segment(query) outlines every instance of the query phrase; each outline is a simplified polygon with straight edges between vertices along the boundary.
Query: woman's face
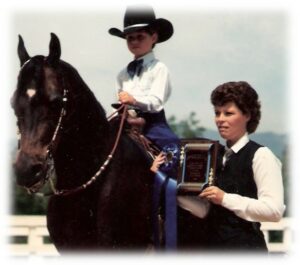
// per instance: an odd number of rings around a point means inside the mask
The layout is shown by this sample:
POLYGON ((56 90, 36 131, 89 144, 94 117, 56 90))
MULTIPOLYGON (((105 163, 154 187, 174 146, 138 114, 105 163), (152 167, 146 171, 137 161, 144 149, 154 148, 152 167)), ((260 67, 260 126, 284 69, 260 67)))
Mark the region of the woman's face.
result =
POLYGON ((234 102, 229 102, 221 106, 215 106, 215 122, 221 137, 226 140, 229 147, 236 143, 247 131, 247 123, 251 116, 247 114, 243 114, 241 110, 237 106, 234 102))
POLYGON ((134 54, 135 58, 138 58, 143 56, 151 51, 152 49, 153 44, 157 42, 157 32, 152 35, 146 32, 142 31, 138 31, 136 32, 130 33, 126 35, 127 45, 128 45, 128 49, 134 54))

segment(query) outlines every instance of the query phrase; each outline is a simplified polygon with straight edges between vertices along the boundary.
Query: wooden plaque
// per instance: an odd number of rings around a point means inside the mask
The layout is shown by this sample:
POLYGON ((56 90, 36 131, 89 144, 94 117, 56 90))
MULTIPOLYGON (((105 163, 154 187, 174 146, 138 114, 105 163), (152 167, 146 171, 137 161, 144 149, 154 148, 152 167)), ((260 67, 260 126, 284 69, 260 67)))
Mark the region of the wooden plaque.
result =
POLYGON ((212 185, 214 180, 216 165, 217 154, 218 146, 218 141, 202 140, 194 140, 190 142, 188 141, 182 142, 180 154, 180 161, 178 179, 178 195, 196 195, 200 193, 203 188, 207 185, 212 185))

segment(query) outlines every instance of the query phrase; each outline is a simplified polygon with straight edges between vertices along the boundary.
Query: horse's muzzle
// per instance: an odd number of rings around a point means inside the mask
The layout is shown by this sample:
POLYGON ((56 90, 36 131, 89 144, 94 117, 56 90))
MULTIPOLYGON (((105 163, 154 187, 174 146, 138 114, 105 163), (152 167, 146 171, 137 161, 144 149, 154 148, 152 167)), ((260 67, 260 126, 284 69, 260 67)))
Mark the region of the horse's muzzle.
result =
POLYGON ((30 189, 30 188, 34 187, 34 190, 36 190, 42 186, 47 172, 47 167, 46 163, 41 162, 41 159, 37 159, 36 157, 29 156, 29 155, 25 153, 20 151, 15 162, 13 167, 16 178, 16 181, 18 185, 25 187, 30 189))

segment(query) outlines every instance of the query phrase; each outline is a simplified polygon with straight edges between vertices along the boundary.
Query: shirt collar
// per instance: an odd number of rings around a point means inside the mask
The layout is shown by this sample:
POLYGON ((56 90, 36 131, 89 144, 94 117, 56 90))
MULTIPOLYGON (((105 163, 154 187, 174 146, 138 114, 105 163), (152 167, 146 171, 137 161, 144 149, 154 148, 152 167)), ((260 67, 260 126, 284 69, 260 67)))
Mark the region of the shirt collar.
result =
POLYGON ((247 132, 230 148, 232 149, 234 153, 238 153, 249 141, 248 133, 247 132))
POLYGON ((148 64, 154 60, 155 58, 153 51, 150 51, 150 52, 139 58, 137 60, 143 59, 143 66, 147 65, 148 64))

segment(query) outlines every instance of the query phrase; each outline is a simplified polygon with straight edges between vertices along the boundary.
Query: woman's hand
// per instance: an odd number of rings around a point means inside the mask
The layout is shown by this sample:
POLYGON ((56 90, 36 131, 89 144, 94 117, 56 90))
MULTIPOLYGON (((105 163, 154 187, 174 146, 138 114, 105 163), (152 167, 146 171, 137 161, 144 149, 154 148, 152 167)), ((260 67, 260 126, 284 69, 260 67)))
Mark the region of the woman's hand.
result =
POLYGON ((118 94, 119 100, 122 104, 126 104, 135 105, 136 103, 136 101, 134 97, 130 94, 127 92, 123 91, 118 94))
POLYGON ((150 170, 155 173, 157 172, 160 166, 160 165, 164 163, 166 158, 164 153, 162 151, 155 159, 153 162, 151 167, 150 170))
POLYGON ((205 198, 214 203, 215 204, 221 205, 225 192, 219 188, 215 186, 210 186, 206 188, 198 195, 202 198, 205 198))

